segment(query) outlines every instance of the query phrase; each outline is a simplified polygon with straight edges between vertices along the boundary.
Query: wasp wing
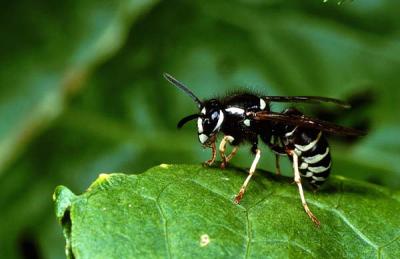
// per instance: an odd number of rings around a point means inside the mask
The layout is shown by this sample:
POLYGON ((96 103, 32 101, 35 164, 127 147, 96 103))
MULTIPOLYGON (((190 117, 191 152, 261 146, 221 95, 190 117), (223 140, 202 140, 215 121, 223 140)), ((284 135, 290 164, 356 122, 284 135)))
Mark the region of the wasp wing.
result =
POLYGON ((341 100, 336 99, 327 97, 315 96, 264 96, 263 99, 270 102, 290 102, 311 103, 331 103, 339 106, 345 108, 349 108, 352 106, 351 105, 341 100))
POLYGON ((253 113, 254 119, 258 121, 268 120, 269 121, 279 122, 290 125, 297 126, 304 128, 316 129, 321 131, 338 135, 349 136, 361 136, 366 134, 361 131, 354 129, 346 127, 341 126, 333 123, 302 115, 288 115, 280 113, 262 111, 260 112, 253 113))

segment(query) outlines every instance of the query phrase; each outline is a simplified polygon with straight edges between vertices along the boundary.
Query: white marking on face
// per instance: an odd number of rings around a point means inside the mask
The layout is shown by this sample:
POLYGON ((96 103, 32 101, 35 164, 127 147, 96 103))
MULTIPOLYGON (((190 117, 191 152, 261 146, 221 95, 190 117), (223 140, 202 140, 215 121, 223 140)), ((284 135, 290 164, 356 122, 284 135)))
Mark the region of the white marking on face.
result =
POLYGON ((197 123, 198 129, 198 133, 203 133, 203 125, 202 124, 203 122, 202 118, 198 118, 197 123))
POLYGON ((201 114, 205 115, 206 113, 206 108, 205 107, 201 110, 201 114))
POLYGON ((306 145, 301 145, 295 144, 295 147, 300 150, 300 151, 305 152, 309 150, 314 147, 319 140, 322 134, 322 132, 319 132, 317 138, 313 141, 306 145))
POLYGON ((308 170, 314 173, 319 173, 323 172, 327 170, 331 167, 331 163, 326 167, 322 166, 314 167, 308 167, 308 170))
POLYGON ((244 109, 236 107, 231 107, 224 110, 231 114, 236 114, 240 115, 244 114, 245 110, 244 112, 244 109))
POLYGON ((221 109, 219 113, 219 118, 217 124, 213 130, 213 131, 217 131, 221 126, 223 122, 224 118, 224 115, 221 109))
POLYGON ((266 103, 261 97, 260 99, 260 109, 263 110, 266 108, 266 103))
POLYGON ((244 123, 245 126, 249 127, 250 125, 250 120, 249 119, 245 119, 243 123, 244 123))
POLYGON ((199 137, 200 142, 203 144, 207 141, 208 137, 208 136, 204 134, 200 134, 199 137))
POLYGON ((329 152, 329 148, 328 146, 324 154, 318 154, 314 156, 310 157, 304 157, 304 161, 311 164, 314 164, 320 161, 324 158, 326 157, 329 152))

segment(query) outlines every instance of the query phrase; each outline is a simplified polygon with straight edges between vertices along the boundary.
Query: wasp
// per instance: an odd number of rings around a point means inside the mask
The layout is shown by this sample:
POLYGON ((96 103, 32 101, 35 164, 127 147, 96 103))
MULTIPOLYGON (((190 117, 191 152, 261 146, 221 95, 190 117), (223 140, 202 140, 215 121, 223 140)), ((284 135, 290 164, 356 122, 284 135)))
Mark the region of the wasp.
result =
POLYGON ((222 160, 220 167, 224 169, 237 152, 241 144, 247 143, 251 145, 251 151, 254 155, 254 159, 249 170, 248 175, 234 199, 236 205, 240 202, 256 169, 261 156, 261 151, 259 147, 259 140, 265 143, 275 154, 275 163, 277 174, 280 174, 279 157, 286 156, 290 159, 294 173, 294 181, 297 185, 303 208, 312 221, 319 227, 320 222, 310 209, 305 198, 302 184, 302 180, 308 182, 312 187, 317 188, 323 184, 329 176, 332 164, 330 147, 326 138, 326 133, 348 136, 360 136, 365 134, 358 130, 341 126, 330 122, 307 116, 295 108, 288 108, 281 112, 275 112, 271 110, 271 103, 276 102, 303 103, 330 103, 345 108, 350 108, 349 104, 340 100, 326 97, 314 96, 259 96, 247 91, 243 91, 220 98, 215 98, 202 101, 187 87, 169 74, 164 73, 164 78, 188 95, 197 105, 199 112, 185 117, 179 121, 177 127, 180 128, 189 121, 197 120, 197 130, 198 138, 203 147, 212 148, 212 157, 204 163, 210 166, 216 161, 216 143, 218 132, 225 134, 219 144, 219 152, 222 160), (233 148, 230 154, 225 154, 227 144, 231 144, 233 148))

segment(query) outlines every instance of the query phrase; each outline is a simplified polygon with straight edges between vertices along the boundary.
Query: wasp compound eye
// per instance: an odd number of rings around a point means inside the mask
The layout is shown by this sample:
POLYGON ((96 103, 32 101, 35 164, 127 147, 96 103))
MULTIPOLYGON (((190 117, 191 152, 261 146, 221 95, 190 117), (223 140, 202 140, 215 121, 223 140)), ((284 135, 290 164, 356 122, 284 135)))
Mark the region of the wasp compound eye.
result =
POLYGON ((211 120, 214 120, 218 118, 219 113, 216 111, 214 112, 213 112, 211 116, 211 120))

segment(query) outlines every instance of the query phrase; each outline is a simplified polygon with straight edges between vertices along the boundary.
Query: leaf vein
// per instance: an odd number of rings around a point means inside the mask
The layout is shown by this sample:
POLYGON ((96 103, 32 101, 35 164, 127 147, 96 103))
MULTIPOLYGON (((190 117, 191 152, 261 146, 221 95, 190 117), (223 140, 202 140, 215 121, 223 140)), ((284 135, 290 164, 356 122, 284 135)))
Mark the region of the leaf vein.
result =
POLYGON ((174 183, 170 183, 168 184, 167 184, 163 187, 154 201, 155 201, 156 205, 162 219, 163 223, 164 236, 167 250, 168 258, 172 258, 171 255, 171 248, 169 240, 168 231, 168 224, 167 219, 162 208, 160 204, 160 197, 165 190, 171 185, 174 183))
MULTIPOLYGON (((379 246, 374 243, 363 233, 352 224, 344 214, 336 209, 329 208, 325 206, 318 202, 308 200, 308 203, 313 205, 319 208, 336 214, 347 226, 365 242, 371 246, 376 250, 378 250, 379 246)), ((292 197, 281 194, 277 194, 277 196, 288 198, 292 198, 292 197)))
POLYGON ((391 245, 393 243, 400 239, 400 235, 396 237, 385 244, 382 245, 378 248, 381 249, 391 245))
POLYGON ((249 258, 251 242, 252 240, 252 232, 251 225, 249 217, 249 210, 246 210, 246 214, 247 230, 247 237, 246 250, 245 259, 249 258))
MULTIPOLYGON (((223 194, 216 191, 192 179, 186 179, 186 181, 194 183, 216 195, 232 203, 233 203, 233 200, 223 195, 223 194)), ((238 204, 236 206, 241 208, 245 210, 246 210, 242 205, 238 204)))

